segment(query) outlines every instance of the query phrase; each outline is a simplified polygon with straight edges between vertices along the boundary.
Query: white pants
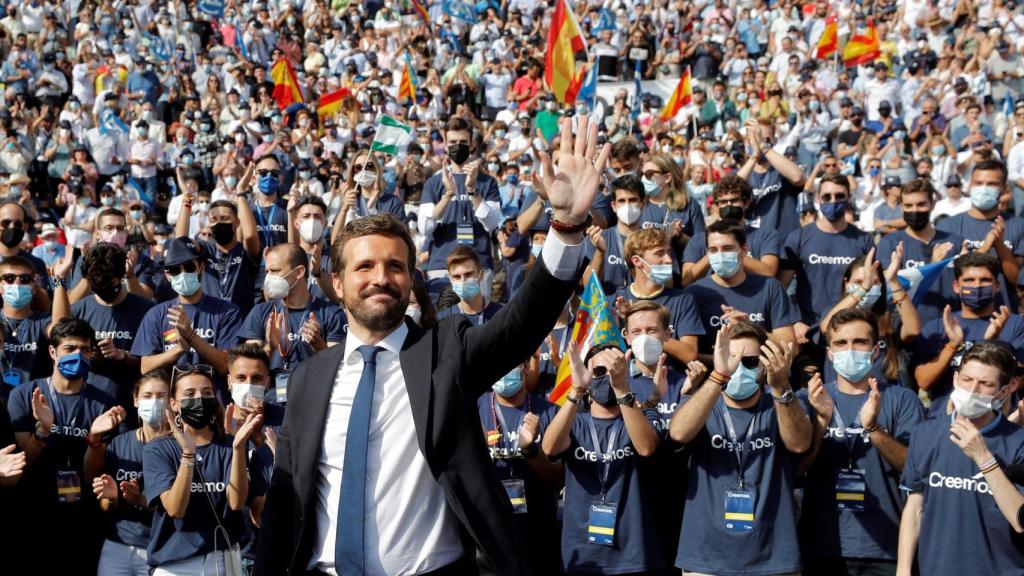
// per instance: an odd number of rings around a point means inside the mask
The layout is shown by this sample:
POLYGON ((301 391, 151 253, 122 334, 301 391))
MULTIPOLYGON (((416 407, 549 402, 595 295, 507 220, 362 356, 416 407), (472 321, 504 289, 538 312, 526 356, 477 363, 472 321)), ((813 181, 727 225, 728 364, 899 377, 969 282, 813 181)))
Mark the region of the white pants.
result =
POLYGON ((98 573, 104 576, 149 576, 149 567, 147 563, 147 551, 145 547, 131 546, 109 540, 104 541, 98 566, 98 573))
POLYGON ((197 555, 186 559, 165 564, 157 567, 152 576, 226 576, 223 550, 202 555, 197 555))

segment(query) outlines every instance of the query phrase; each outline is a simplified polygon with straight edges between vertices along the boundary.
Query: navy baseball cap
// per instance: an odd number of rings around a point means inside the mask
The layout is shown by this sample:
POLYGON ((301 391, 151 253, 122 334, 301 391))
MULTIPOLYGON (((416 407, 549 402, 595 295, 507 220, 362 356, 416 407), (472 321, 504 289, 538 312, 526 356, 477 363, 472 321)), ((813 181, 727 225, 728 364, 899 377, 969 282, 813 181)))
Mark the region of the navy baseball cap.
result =
POLYGON ((178 237, 167 242, 164 253, 164 266, 176 266, 191 261, 196 260, 200 258, 200 254, 192 240, 186 237, 178 237))
POLYGON ((885 178, 884 183, 884 188, 897 187, 901 187, 902 183, 899 176, 890 176, 885 178))

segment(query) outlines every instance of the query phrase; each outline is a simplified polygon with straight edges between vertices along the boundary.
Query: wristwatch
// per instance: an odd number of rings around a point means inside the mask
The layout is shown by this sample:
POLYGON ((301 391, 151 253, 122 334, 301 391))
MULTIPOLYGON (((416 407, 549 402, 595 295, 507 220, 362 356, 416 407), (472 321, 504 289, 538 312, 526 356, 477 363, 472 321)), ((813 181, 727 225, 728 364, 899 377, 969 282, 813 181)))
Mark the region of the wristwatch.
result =
POLYGON ((625 406, 635 406, 636 396, 634 392, 630 391, 616 398, 617 404, 625 406))
POLYGON ((38 441, 44 443, 46 442, 49 435, 49 430, 46 435, 39 434, 42 429, 41 423, 37 421, 35 427, 33 434, 34 438, 38 441))
POLYGON ((783 405, 788 405, 794 401, 795 395, 792 389, 790 389, 780 395, 776 395, 773 391, 772 395, 773 399, 783 405))

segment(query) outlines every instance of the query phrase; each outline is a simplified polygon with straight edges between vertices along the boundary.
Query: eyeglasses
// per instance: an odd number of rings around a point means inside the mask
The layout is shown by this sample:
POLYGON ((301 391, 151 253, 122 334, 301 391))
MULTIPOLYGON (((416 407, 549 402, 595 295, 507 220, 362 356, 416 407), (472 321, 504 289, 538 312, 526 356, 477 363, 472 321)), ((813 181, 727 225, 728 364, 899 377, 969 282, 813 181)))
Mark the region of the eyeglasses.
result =
POLYGON ((822 194, 821 197, 822 202, 828 203, 831 202, 840 202, 849 200, 847 194, 822 194))
POLYGON ((193 374, 202 374, 212 379, 214 372, 212 367, 207 364, 187 364, 183 367, 174 366, 172 369, 172 383, 177 381, 180 378, 193 374))
POLYGON ((716 204, 719 206, 741 205, 744 203, 744 199, 741 197, 735 197, 733 198, 721 198, 716 200, 716 204))
POLYGON ((16 274, 9 274, 0 275, 0 281, 5 284, 14 284, 16 283, 26 285, 30 285, 35 283, 35 275, 30 273, 16 274))
POLYGON ((643 172, 642 171, 642 176, 648 179, 652 179, 656 177, 664 174, 665 172, 658 170, 648 170, 643 172))
POLYGON ((9 228, 13 226, 14 228, 19 229, 24 228, 24 222, 19 220, 2 219, 4 220, 0 220, 0 228, 9 228))
POLYGON ((142 210, 142 206, 140 205, 133 205, 129 207, 129 209, 134 211, 137 210, 142 210))
POLYGON ((755 356, 744 356, 740 358, 740 362, 745 368, 753 370, 758 368, 760 364, 760 360, 759 356, 753 355, 755 356))
POLYGON ((258 176, 263 177, 268 176, 272 176, 276 178, 280 176, 281 172, 279 169, 261 169, 257 171, 258 176))
POLYGON ((165 266, 165 271, 172 276, 178 276, 183 270, 187 273, 195 273, 198 269, 198 265, 196 261, 190 261, 179 265, 165 266))

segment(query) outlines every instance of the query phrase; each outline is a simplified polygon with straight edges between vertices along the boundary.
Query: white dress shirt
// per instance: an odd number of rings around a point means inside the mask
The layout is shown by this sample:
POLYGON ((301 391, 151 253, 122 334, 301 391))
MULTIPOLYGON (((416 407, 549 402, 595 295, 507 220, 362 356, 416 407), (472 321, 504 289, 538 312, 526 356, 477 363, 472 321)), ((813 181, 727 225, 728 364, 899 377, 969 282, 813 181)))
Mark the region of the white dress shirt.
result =
MULTIPOLYGON (((365 499, 367 520, 363 527, 366 575, 415 575, 435 570, 455 562, 466 552, 459 538, 458 520, 446 504, 443 490, 431 473, 424 455, 420 452, 407 389, 398 357, 409 331, 404 323, 376 345, 384 349, 377 354, 375 383, 368 441, 365 499)), ((334 381, 325 428, 325 440, 321 448, 318 465, 316 516, 316 537, 312 556, 306 567, 337 576, 334 564, 338 506, 340 498, 349 418, 363 367, 357 348, 365 344, 350 330, 345 341, 344 359, 334 381)), ((545 242, 542 255, 546 266, 557 279, 568 280, 573 277, 584 255, 583 244, 567 245, 554 234, 545 242)))

